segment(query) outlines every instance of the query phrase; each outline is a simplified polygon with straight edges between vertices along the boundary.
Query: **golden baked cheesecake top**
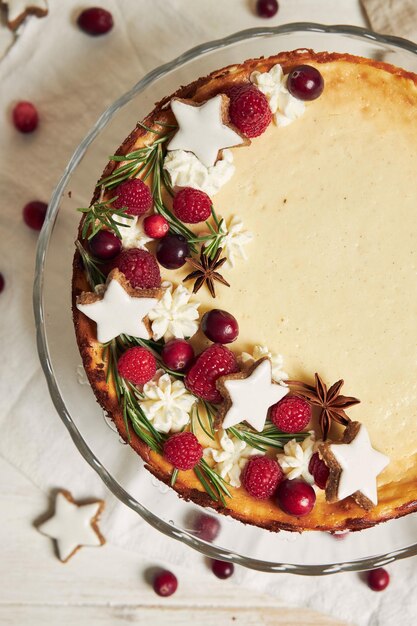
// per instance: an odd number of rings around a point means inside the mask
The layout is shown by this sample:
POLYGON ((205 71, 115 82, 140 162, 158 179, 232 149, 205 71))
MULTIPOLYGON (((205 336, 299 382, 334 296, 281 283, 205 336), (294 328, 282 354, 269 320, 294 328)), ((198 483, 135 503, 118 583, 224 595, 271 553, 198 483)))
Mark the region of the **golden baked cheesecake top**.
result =
POLYGON ((184 497, 268 529, 321 530, 359 529, 417 510, 417 459, 416 222, 413 218, 417 199, 417 76, 386 64, 356 57, 302 50, 250 61, 214 72, 164 99, 124 142, 99 179, 91 206, 83 210, 74 262, 73 292, 75 328, 83 362, 98 400, 115 422, 120 433, 144 459, 149 470, 184 497))

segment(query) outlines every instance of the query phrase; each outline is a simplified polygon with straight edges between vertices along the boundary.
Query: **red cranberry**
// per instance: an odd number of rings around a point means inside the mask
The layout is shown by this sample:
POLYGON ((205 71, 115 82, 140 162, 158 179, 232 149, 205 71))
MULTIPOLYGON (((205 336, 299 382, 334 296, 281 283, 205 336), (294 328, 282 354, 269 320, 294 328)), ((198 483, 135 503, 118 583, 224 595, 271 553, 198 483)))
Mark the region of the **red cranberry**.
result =
POLYGON ((174 594, 177 589, 178 585, 178 581, 175 575, 171 571, 164 570, 155 576, 153 583, 153 588, 156 593, 160 596, 166 597, 174 594))
POLYGON ((32 201, 25 205, 23 209, 23 218, 25 223, 31 228, 40 231, 44 222, 47 210, 47 204, 43 202, 39 201, 32 201))
POLYGON ((13 122, 17 130, 23 133, 31 133, 37 128, 39 119, 38 113, 36 107, 30 102, 25 101, 21 101, 16 104, 13 110, 12 114, 13 118, 13 122))
POLYGON ((277 0, 257 0, 256 11, 259 17, 270 18, 274 16, 277 12, 279 7, 277 0))
POLYGON ((329 469, 325 463, 322 459, 320 459, 319 455, 316 451, 312 456, 309 463, 308 470, 314 478, 315 483, 319 488, 325 490, 326 486, 329 475, 329 469))
POLYGON ((115 234, 108 230, 100 230, 97 234, 93 236, 89 242, 89 247, 91 252, 96 258, 104 260, 112 259, 120 253, 122 248, 122 244, 119 238, 115 234))
POLYGON ((287 80, 287 87, 289 92, 296 98, 309 101, 318 98, 324 90, 324 81, 322 76, 316 68, 308 65, 300 65, 292 70, 289 74, 287 80))
POLYGON ((0 273, 0 293, 4 290, 5 282, 4 277, 2 273, 0 273))
POLYGON ((383 568, 378 568, 373 570, 372 570, 367 573, 367 578, 368 586, 374 591, 382 591, 389 585, 390 579, 389 573, 383 568))
POLYGON ((201 327, 204 333, 209 339, 215 343, 227 344, 235 341, 239 333, 239 328, 238 323, 235 317, 226 311, 219 309, 212 309, 212 310, 204 314, 201 323, 201 327))
POLYGON ((161 356, 164 363, 170 370, 177 371, 184 371, 191 363, 194 357, 194 351, 191 345, 186 340, 180 339, 173 339, 166 343, 161 353, 161 356))
POLYGON ((316 497, 314 489, 307 483, 301 480, 295 480, 285 479, 278 487, 276 494, 277 500, 280 507, 287 514, 295 516, 304 516, 311 512, 315 503, 316 497))
POLYGON ((113 26, 113 21, 112 14, 108 11, 102 8, 96 7, 92 7, 81 12, 77 19, 77 23, 81 30, 92 36, 97 36, 105 34, 111 30, 113 26))
POLYGON ((188 244, 186 240, 183 236, 175 234, 167 234, 158 244, 156 254, 157 259, 162 266, 168 269, 177 269, 181 267, 185 264, 186 260, 190 253, 188 244))
POLYGON ((232 576, 234 572, 234 567, 233 563, 226 562, 219 560, 212 560, 212 572, 220 579, 226 579, 232 576))
POLYGON ((220 531, 220 522, 214 517, 210 515, 206 514, 200 514, 196 519, 194 525, 194 534, 199 538, 208 542, 214 541, 218 535, 220 531))
POLYGON ((159 239, 164 237, 168 234, 169 228, 169 223, 163 216, 158 214, 154 214, 146 217, 143 223, 145 233, 150 237, 155 239, 159 239))

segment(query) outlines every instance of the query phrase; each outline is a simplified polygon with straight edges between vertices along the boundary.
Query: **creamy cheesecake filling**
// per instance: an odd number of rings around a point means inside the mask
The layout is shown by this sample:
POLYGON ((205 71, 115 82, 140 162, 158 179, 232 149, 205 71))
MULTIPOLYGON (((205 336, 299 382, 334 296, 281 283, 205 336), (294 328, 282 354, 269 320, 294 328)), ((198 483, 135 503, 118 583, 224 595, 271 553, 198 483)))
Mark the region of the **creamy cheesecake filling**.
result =
MULTIPOLYGON (((380 477, 380 484, 398 479, 398 472, 412 467, 417 449, 417 351, 416 330, 417 296, 416 276, 417 222, 413 218, 417 204, 417 132, 415 116, 417 98, 407 102, 401 89, 395 90, 405 79, 378 71, 378 83, 367 69, 346 63, 343 73, 331 64, 319 66, 327 85, 321 97, 309 105, 303 116, 284 129, 271 125, 265 134, 253 141, 251 146, 233 150, 236 171, 232 179, 214 198, 215 211, 226 219, 238 214, 255 238, 246 248, 249 258, 223 274, 231 284, 231 289, 219 285, 217 299, 213 300, 206 289, 201 289, 195 298, 202 302, 201 311, 217 307, 230 311, 239 320, 240 338, 230 347, 239 352, 260 343, 283 355, 286 370, 292 378, 310 381, 317 370, 329 385, 341 377, 346 381, 342 393, 358 397, 362 403, 349 410, 349 416, 366 424, 374 447, 390 457, 392 462, 380 477)), ((188 270, 186 266, 183 271, 165 272, 165 277, 178 282, 188 270)))

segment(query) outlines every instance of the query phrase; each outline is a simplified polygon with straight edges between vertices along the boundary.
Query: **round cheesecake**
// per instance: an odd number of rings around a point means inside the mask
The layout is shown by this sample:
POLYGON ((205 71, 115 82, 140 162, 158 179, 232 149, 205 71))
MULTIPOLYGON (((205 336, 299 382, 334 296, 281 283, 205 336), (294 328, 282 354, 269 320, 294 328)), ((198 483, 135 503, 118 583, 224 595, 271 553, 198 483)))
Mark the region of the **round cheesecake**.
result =
MULTIPOLYGON (((240 486, 231 486, 226 474, 228 495, 214 501, 195 470, 178 470, 173 488, 184 498, 270 530, 358 530, 417 510, 417 411, 416 270, 417 228, 414 216, 417 199, 415 176, 417 169, 417 76, 386 64, 352 56, 302 50, 251 61, 219 70, 164 99, 126 139, 105 169, 100 182, 115 178, 118 169, 130 161, 122 159, 170 133, 161 153, 172 194, 198 183, 191 174, 184 180, 183 169, 168 167, 183 150, 174 146, 178 123, 172 102, 198 108, 222 94, 223 123, 242 140, 220 151, 215 164, 231 161, 230 176, 211 177, 216 193, 210 194, 216 216, 246 235, 219 272, 228 284, 215 283, 215 299, 205 284, 191 298, 201 316, 214 308, 230 312, 239 323, 239 336, 226 347, 235 354, 239 370, 218 379, 217 388, 223 399, 214 404, 214 440, 199 424, 189 425, 203 448, 219 449, 223 423, 238 400, 224 391, 231 380, 248 380, 263 359, 245 359, 258 346, 267 346, 267 355, 281 355, 286 376, 273 383, 287 394, 310 402, 316 372, 328 387, 343 379, 343 393, 361 401, 346 408, 342 423, 330 418, 330 429, 325 444, 319 416, 324 406, 311 401, 312 419, 303 431, 314 431, 314 452, 330 472, 326 489, 315 486, 315 507, 305 516, 286 512, 275 495, 260 500, 249 493, 243 481, 245 463, 251 463, 251 455, 242 460, 240 486), (251 84, 267 95, 273 112, 273 97, 261 78, 279 65, 284 76, 302 64, 318 69, 324 81, 323 93, 286 118, 276 113, 264 132, 249 141, 230 121, 227 110, 235 90, 251 84), (343 480, 351 470, 340 451, 353 449, 356 433, 349 438, 345 435, 353 422, 366 432, 374 451, 387 459, 375 473, 377 501, 365 507, 356 494, 367 494, 367 481, 348 497, 340 498, 343 480)), ((122 437, 139 453, 154 476, 170 484, 173 470, 161 447, 156 450, 130 426, 117 395, 115 374, 107 376, 109 353, 97 339, 97 324, 78 303, 89 304, 103 297, 104 287, 93 289, 78 250, 74 258, 73 307, 76 335, 85 368, 98 401, 114 421, 122 437)), ((194 269, 188 262, 177 269, 160 268, 162 281, 193 290, 193 279, 185 280, 194 269)), ((197 358, 212 344, 200 327, 189 339, 197 358)), ((92 203, 111 201, 117 194, 117 186, 110 189, 98 185, 92 203)), ((153 340, 152 314, 147 321, 151 346, 159 355, 165 339, 153 340)), ((208 229, 203 222, 186 227, 201 241, 208 229)), ((86 251, 89 245, 85 219, 80 223, 79 240, 86 251)), ((165 188, 161 200, 172 216, 172 196, 165 188)), ((119 266, 117 258, 101 267, 104 276, 119 266)), ((277 459, 277 450, 267 447, 258 453, 277 459)), ((236 426, 256 431, 247 416, 236 426)), ((220 471, 212 454, 205 457, 213 471, 220 471)), ((156 254, 157 241, 145 244, 150 254, 156 254)), ((277 462, 285 469, 286 456, 281 449, 277 462)), ((160 212, 158 200, 148 214, 160 212)), ((305 433, 295 438, 299 444, 309 436, 305 433)), ((146 180, 152 191, 154 174, 146 180)), ((189 256, 199 260, 200 248, 189 256)), ((360 458, 366 468, 366 450, 360 458)), ((164 441, 174 433, 164 432, 164 441)), ((307 469, 296 478, 306 478, 307 469)), ((291 440, 286 434, 281 445, 291 440)), ((142 389, 137 387, 140 405, 142 389)), ((227 238, 219 242, 227 248, 227 238)), ((188 392, 197 394, 190 384, 188 392)))

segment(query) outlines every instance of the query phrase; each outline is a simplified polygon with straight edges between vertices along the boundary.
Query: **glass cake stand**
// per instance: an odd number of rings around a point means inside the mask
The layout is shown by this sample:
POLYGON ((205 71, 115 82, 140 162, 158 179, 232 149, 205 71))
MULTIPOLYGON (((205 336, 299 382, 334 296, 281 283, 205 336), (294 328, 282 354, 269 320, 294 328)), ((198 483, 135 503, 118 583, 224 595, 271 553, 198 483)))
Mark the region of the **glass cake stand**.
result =
POLYGON ((216 69, 251 58, 299 48, 350 53, 388 62, 417 73, 417 46, 403 39, 379 35, 357 27, 297 23, 274 28, 260 28, 248 30, 194 48, 171 62, 152 71, 105 111, 73 155, 52 197, 38 245, 34 300, 39 355, 54 404, 79 451, 116 497, 159 531, 192 547, 208 556, 237 563, 258 570, 314 575, 373 568, 417 553, 417 514, 411 515, 350 535, 343 541, 336 541, 327 533, 272 533, 220 515, 221 531, 215 544, 208 543, 191 534, 189 519, 200 507, 183 500, 144 469, 142 461, 129 447, 121 443, 118 436, 105 420, 88 384, 80 384, 80 357, 74 335, 71 313, 71 279, 74 242, 80 215, 75 208, 89 204, 94 186, 111 154, 132 129, 153 107, 154 103, 183 85, 216 69))

